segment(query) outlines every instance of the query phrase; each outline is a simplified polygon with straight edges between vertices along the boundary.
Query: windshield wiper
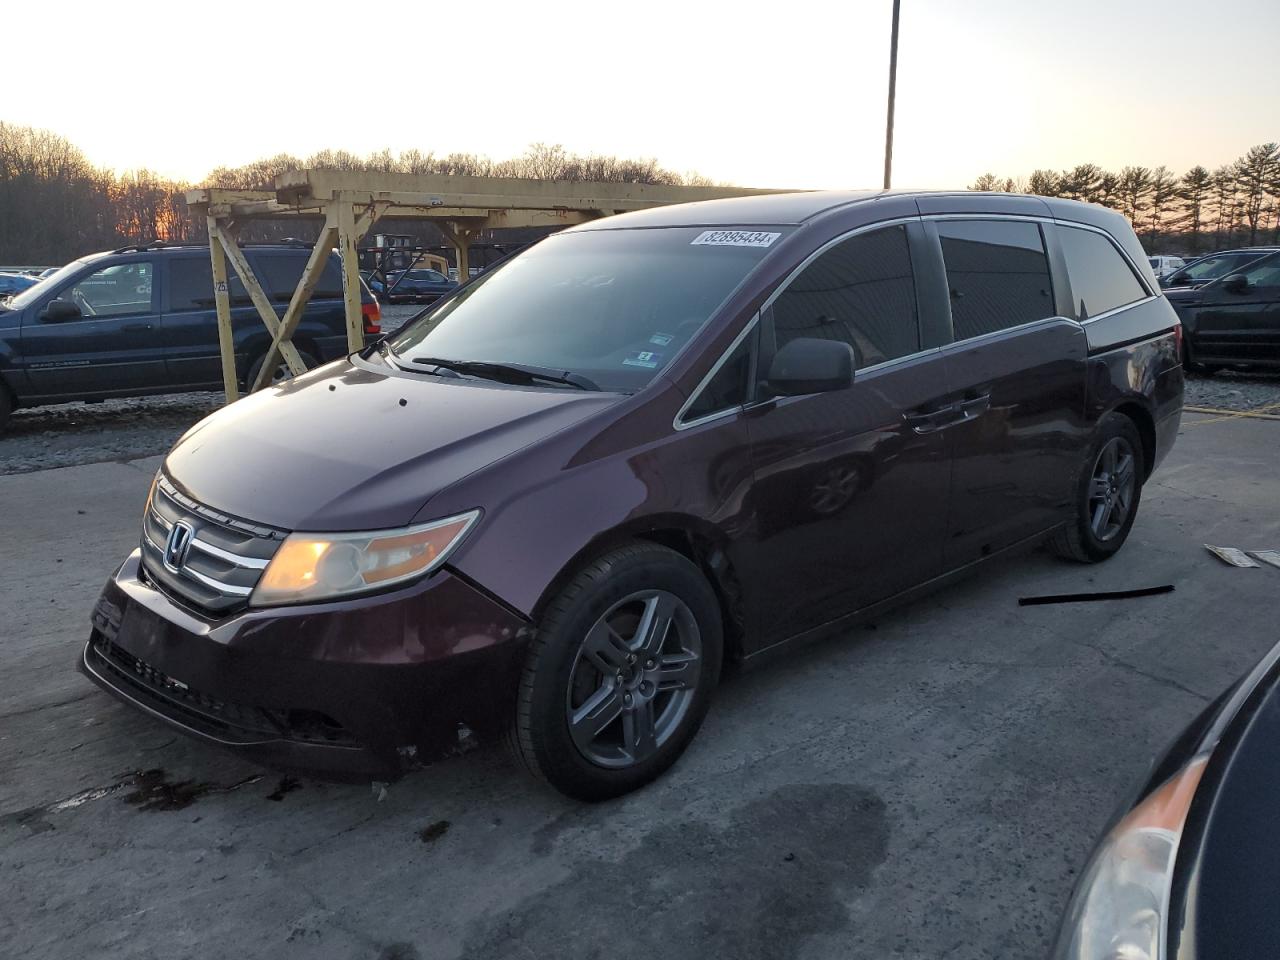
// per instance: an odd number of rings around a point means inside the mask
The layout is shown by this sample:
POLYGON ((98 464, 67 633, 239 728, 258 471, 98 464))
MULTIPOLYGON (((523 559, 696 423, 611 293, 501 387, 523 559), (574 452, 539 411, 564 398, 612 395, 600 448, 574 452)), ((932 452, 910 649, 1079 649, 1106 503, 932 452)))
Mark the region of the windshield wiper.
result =
POLYGON ((477 377, 515 384, 530 385, 542 382, 556 383, 588 391, 599 391, 600 387, 595 382, 584 376, 570 372, 526 364, 458 360, 424 357, 414 358, 413 363, 430 365, 477 377))

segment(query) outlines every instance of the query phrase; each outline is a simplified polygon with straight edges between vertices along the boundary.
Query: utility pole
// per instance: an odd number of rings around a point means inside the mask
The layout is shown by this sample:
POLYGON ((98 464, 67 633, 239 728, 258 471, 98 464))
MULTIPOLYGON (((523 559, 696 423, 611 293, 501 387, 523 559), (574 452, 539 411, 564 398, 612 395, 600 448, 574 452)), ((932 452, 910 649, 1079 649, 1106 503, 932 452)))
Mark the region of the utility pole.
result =
POLYGON ((896 80, 900 0, 893 0, 890 61, 885 148, 884 179, 884 189, 888 190, 891 186, 896 80))

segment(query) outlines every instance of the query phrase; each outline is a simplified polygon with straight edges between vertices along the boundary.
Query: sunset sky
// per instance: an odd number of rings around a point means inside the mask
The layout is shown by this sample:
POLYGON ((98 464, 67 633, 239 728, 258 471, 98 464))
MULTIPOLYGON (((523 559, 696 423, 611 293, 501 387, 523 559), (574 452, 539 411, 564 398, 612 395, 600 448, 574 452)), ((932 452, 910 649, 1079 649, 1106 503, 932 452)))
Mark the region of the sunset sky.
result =
MULTIPOLYGON (((78 144, 95 163, 120 170, 141 167, 197 182, 216 165, 234 165, 283 151, 303 156, 317 149, 467 151, 506 159, 535 141, 559 143, 576 152, 655 157, 665 166, 741 185, 776 187, 863 187, 880 185, 891 0, 790 0, 765 4, 654 0, 637 4, 581 3, 368 4, 223 0, 209 4, 80 1, 8 8, 0 120, 49 128, 78 144)), ((964 187, 985 170, 1023 176, 1035 167, 1167 165, 1179 174, 1192 164, 1220 165, 1258 142, 1280 139, 1280 76, 1273 59, 1280 33, 1280 2, 1265 0, 1045 3, 1023 0, 903 0, 894 186, 964 187)))

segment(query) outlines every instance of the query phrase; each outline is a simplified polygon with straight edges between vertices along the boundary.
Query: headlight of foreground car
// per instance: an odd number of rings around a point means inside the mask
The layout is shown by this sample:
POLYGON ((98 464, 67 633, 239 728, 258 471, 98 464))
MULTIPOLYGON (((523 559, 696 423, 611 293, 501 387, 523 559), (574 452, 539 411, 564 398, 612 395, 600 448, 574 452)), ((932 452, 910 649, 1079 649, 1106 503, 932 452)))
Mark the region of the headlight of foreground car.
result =
POLYGON ((1182 770, 1145 798, 1116 825, 1096 851, 1080 881, 1065 920, 1054 955, 1055 960, 1161 960, 1165 954, 1165 935, 1173 869, 1185 819, 1209 756, 1203 755, 1193 758, 1182 770))
POLYGON ((249 601, 253 607, 317 601, 384 588, 423 576, 440 566, 462 540, 480 515, 479 510, 425 524, 396 530, 328 534, 294 533, 287 537, 267 566, 249 601))

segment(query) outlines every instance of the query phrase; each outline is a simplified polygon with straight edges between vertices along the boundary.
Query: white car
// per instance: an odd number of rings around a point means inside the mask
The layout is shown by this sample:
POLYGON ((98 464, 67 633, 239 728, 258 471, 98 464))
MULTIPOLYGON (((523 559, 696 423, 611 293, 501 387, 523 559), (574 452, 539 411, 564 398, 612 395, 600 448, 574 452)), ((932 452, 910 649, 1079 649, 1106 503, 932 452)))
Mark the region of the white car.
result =
POLYGON ((1179 269, 1185 265, 1185 261, 1181 257, 1167 256, 1150 256, 1148 261, 1157 278, 1161 278, 1179 269))

